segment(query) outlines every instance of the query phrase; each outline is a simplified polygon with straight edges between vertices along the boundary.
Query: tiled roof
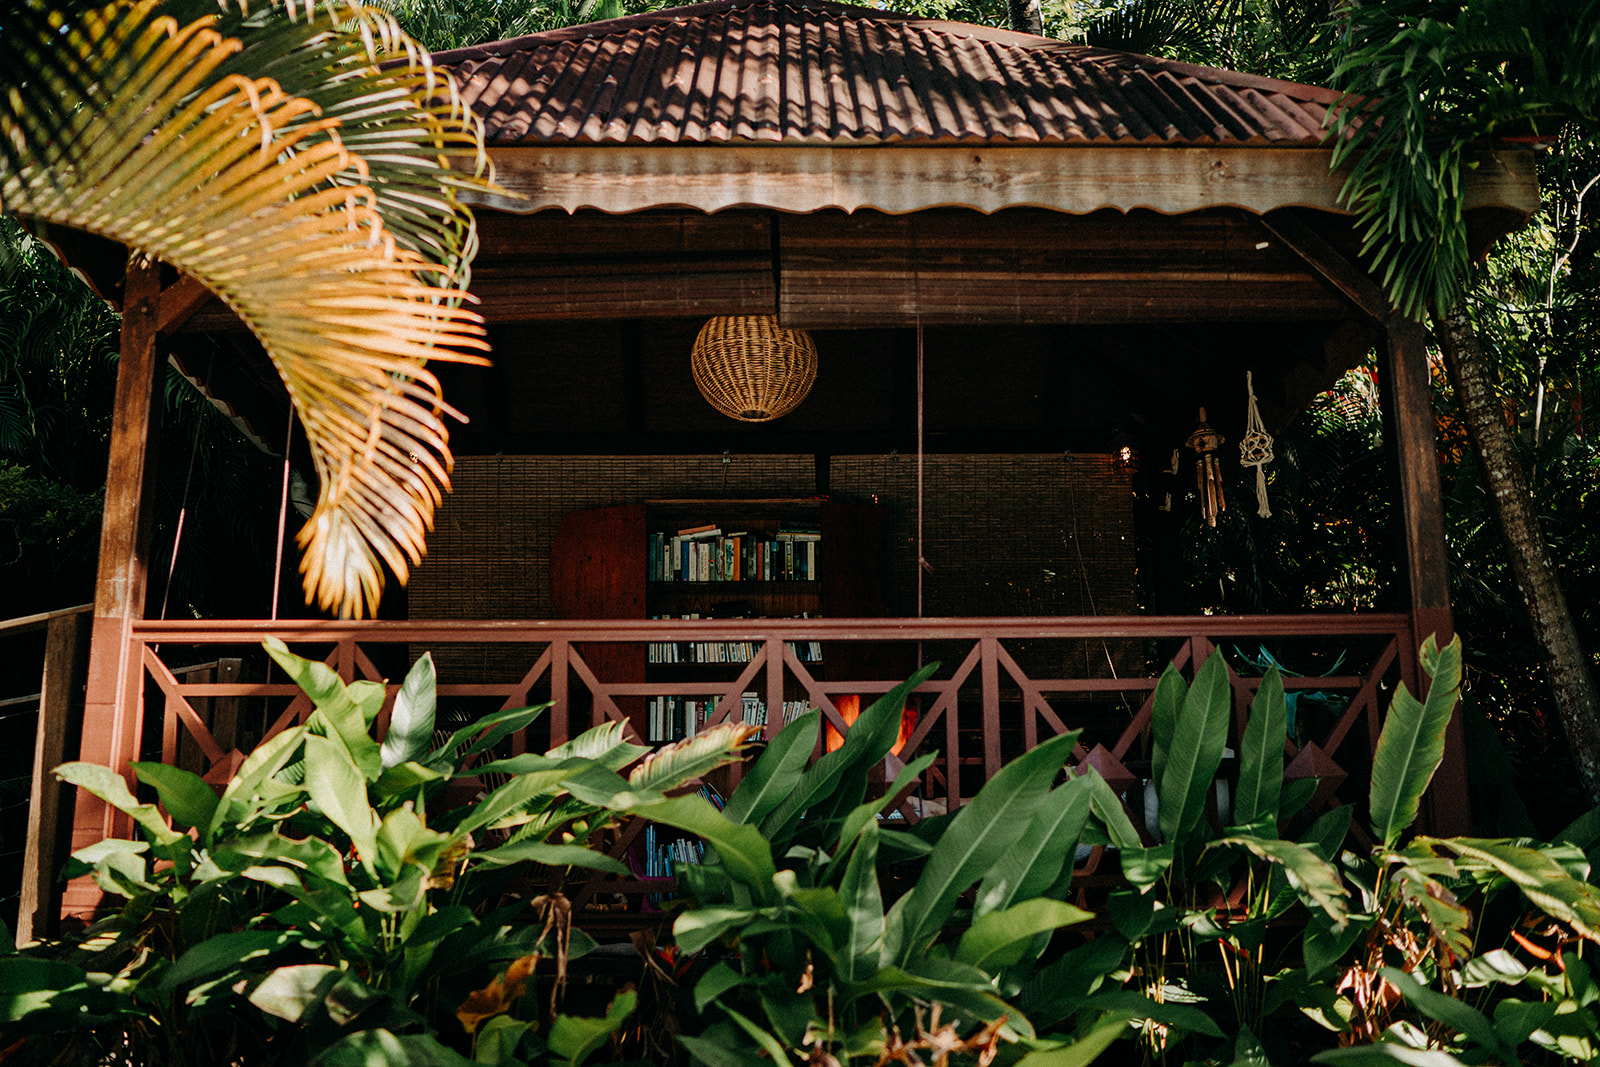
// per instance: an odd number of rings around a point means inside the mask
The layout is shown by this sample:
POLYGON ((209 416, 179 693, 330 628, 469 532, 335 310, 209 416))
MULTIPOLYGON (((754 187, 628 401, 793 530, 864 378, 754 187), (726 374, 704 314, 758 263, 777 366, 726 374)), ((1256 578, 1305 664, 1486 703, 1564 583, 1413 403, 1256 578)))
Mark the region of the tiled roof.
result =
POLYGON ((821 0, 720 0, 437 54, 435 62, 455 71, 469 101, 483 118, 491 144, 717 143, 750 141, 798 144, 1053 143, 1182 145, 1263 144, 1316 145, 1326 111, 1338 99, 1334 91, 960 23, 939 22, 821 0))

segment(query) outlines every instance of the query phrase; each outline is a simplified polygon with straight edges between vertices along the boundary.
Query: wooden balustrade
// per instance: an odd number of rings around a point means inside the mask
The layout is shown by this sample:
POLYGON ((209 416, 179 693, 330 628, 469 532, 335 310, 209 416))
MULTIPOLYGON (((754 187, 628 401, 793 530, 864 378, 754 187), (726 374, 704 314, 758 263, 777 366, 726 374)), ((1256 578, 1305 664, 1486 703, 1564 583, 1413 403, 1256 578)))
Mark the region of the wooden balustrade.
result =
MULTIPOLYGON (((391 699, 411 654, 469 646, 522 646, 527 667, 519 676, 497 682, 440 675, 440 704, 476 701, 483 711, 549 702, 549 711, 512 746, 554 745, 606 719, 631 722, 626 711, 652 696, 696 696, 717 701, 710 722, 742 718, 742 694, 754 691, 774 710, 796 696, 821 709, 827 723, 843 735, 850 728, 835 698, 882 694, 904 677, 826 677, 789 648, 791 642, 819 642, 829 647, 956 651, 914 695, 916 722, 899 760, 936 750, 940 755, 922 784, 920 803, 948 809, 961 805, 1009 757, 1047 737, 1082 728, 1076 759, 1094 766, 1121 790, 1138 780, 1156 678, 1168 663, 1187 675, 1218 647, 1228 656, 1234 696, 1234 738, 1241 734, 1260 671, 1258 650, 1315 676, 1285 678, 1289 693, 1317 693, 1318 715, 1301 715, 1289 753, 1289 776, 1323 778, 1319 801, 1328 802, 1348 775, 1361 780, 1393 685, 1402 679, 1415 687, 1417 641, 1407 614, 1225 617, 673 620, 398 622, 133 622, 130 657, 144 666, 148 691, 162 696, 161 760, 176 763, 182 734, 191 738, 212 781, 226 778, 242 758, 236 735, 219 739, 207 701, 254 702, 258 733, 266 737, 309 715, 310 703, 288 680, 229 681, 179 673, 168 659, 220 659, 273 634, 303 655, 323 659, 345 679, 387 681, 391 699), (753 652, 745 662, 719 664, 688 679, 616 682, 597 675, 582 652, 597 646, 670 642, 748 642, 753 652), (1053 644, 1107 648, 1101 668, 1065 676, 1031 676, 1018 661, 1055 662, 1045 651, 1053 644), (1109 648, 1118 643, 1125 664, 1129 641, 1146 669, 1117 678, 1109 648)), ((775 712, 767 734, 782 727, 775 712)))

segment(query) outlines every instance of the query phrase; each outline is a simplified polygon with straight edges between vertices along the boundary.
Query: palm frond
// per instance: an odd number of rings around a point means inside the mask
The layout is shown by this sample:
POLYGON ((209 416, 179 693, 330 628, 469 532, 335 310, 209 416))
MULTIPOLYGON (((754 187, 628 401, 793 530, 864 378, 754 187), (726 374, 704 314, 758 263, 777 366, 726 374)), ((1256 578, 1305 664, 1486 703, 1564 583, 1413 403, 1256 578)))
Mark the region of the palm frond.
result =
POLYGON ((42 90, 0 99, 0 137, 17 150, 0 168, 0 209, 104 235, 171 264, 210 288, 240 316, 271 356, 301 417, 321 485, 316 510, 299 535, 308 600, 345 615, 364 615, 376 605, 387 566, 402 582, 417 561, 451 467, 445 406, 427 360, 481 361, 485 345, 479 317, 459 307, 461 271, 473 244, 470 215, 453 202, 454 189, 479 177, 454 165, 458 157, 482 161, 481 140, 416 57, 381 69, 379 43, 404 41, 391 24, 353 8, 336 9, 350 24, 334 29, 335 15, 300 11, 277 69, 312 71, 319 54, 326 62, 322 104, 284 89, 295 80, 252 76, 244 71, 245 42, 220 32, 214 14, 181 23, 155 0, 138 0, 73 14, 46 42, 66 56, 5 78, 42 90), (347 134, 366 145, 375 162, 350 149, 347 134), (403 219, 396 230, 384 224, 386 210, 403 219), (70 69, 88 75, 73 81, 58 72, 70 69), (54 101, 42 110, 34 103, 41 93, 54 101))

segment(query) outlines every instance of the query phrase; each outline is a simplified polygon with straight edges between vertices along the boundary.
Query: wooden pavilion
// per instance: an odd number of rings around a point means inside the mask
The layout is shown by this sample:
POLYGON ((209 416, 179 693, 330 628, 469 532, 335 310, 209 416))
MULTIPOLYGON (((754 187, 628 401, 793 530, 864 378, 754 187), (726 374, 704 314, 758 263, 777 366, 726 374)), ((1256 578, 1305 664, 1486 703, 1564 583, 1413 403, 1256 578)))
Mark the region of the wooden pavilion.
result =
MULTIPOLYGON (((185 279, 163 288, 155 271, 104 282, 127 311, 80 755, 121 767, 142 752, 225 776, 247 742, 228 701, 271 701, 262 733, 306 710, 282 680, 198 680, 172 667, 184 650, 246 645, 269 633, 326 658, 348 678, 395 676, 400 655, 435 649, 446 699, 554 703, 536 746, 610 715, 647 734, 657 701, 706 693, 710 718, 747 714, 756 693, 775 731, 783 702, 805 699, 845 730, 849 700, 886 690, 909 660, 937 646, 946 665, 925 687, 902 754, 941 749, 923 795, 955 806, 1016 747, 1093 720, 1079 755, 1121 786, 1132 783, 1155 676, 1167 661, 1187 670, 1217 646, 1262 641, 1337 643, 1351 652, 1337 677, 1290 679, 1291 687, 1339 694, 1338 710, 1295 740, 1291 774, 1324 778, 1320 803, 1363 764, 1395 680, 1416 684, 1419 640, 1452 631, 1424 330, 1394 313, 1364 266, 1321 131, 1338 95, 1325 89, 819 0, 723 0, 438 54, 482 119, 504 194, 482 197, 473 287, 497 348, 494 370, 450 374, 445 392, 472 417, 457 438, 457 490, 408 598, 379 620, 149 621, 143 611, 149 516, 141 496, 156 358, 208 367, 204 387, 265 438, 284 422, 284 403, 244 325, 185 279), (1388 611, 1288 616, 1182 616, 1138 610, 1128 476, 1113 454, 1124 445, 1161 467, 1194 426, 1199 405, 1235 445, 1244 427, 1247 370, 1268 428, 1279 428, 1377 346, 1389 447, 1396 453, 1399 583, 1388 611), (811 600, 752 586, 731 611, 659 607, 650 534, 670 536, 702 519, 733 529, 820 528, 825 564, 811 600), (733 423, 698 400, 687 352, 707 317, 756 315, 815 333, 818 383, 798 410, 768 424, 733 423), (924 516, 930 481, 958 483, 971 505, 948 504, 961 549, 985 565, 929 559, 924 516), (1025 555, 1030 541, 1074 543, 1075 593, 1015 591, 1060 578, 1054 557, 1025 555), (657 670, 662 647, 717 648, 718 665, 684 677, 657 670)), ((1477 254, 1538 207, 1528 151, 1490 144, 1468 172, 1467 209, 1477 254)), ((1430 814, 1439 830, 1462 828, 1468 812, 1458 729, 1430 814)), ((77 798, 73 848, 128 829, 87 796, 77 798)), ((1242 666, 1234 684, 1241 727, 1254 683, 1242 666)), ((62 241, 68 258, 92 271, 95 248, 62 241)), ((93 905, 89 892, 68 895, 68 911, 93 905)))

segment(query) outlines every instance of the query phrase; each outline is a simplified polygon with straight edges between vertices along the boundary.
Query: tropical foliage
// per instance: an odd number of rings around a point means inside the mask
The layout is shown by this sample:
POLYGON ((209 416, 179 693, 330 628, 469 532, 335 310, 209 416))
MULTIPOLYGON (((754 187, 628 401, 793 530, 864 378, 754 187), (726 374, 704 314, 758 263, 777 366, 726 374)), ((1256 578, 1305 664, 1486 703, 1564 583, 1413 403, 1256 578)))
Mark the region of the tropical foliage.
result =
POLYGON ((433 359, 473 360, 484 347, 476 317, 459 306, 476 237, 457 191, 483 181, 482 141, 446 82, 387 15, 354 6, 222 8, 192 0, 140 0, 98 8, 7 3, 0 59, 8 92, 0 96, 0 210, 111 237, 192 277, 225 300, 261 340, 301 414, 320 484, 317 511, 301 533, 308 594, 322 606, 357 615, 373 608, 387 569, 402 579, 416 560, 450 466, 443 402, 426 363, 433 359))
POLYGON ((219 794, 191 773, 153 763, 134 768, 162 805, 142 804, 109 769, 69 763, 59 773, 130 814, 143 837, 80 849, 69 868, 126 901, 119 913, 67 943, 37 947, 0 965, 0 1036, 17 1062, 80 1062, 396 1064, 569 1064, 641 1056, 651 1063, 805 1063, 1087 1064, 1116 1045, 1151 1062, 1510 1064, 1540 1055, 1591 1063, 1600 1032, 1583 942, 1600 940, 1600 900, 1584 850, 1600 839, 1600 814, 1587 816, 1552 844, 1503 839, 1407 837, 1434 771, 1460 688, 1460 646, 1422 649, 1428 693, 1397 692, 1377 744, 1360 830, 1349 807, 1315 807, 1316 780, 1285 781, 1287 710, 1276 669, 1263 676, 1237 749, 1237 771, 1226 770, 1232 681, 1219 653, 1187 682, 1169 670, 1154 693, 1149 784, 1120 798, 1094 771, 1068 772, 1075 733, 1048 740, 1002 768, 964 808, 912 822, 900 816, 932 757, 873 782, 893 747, 912 678, 861 714, 840 747, 812 761, 821 715, 814 711, 779 731, 720 809, 681 787, 739 755, 753 728, 726 725, 649 755, 609 723, 545 754, 504 755, 505 742, 541 709, 502 711, 447 735, 436 731, 431 660, 420 659, 398 691, 384 739, 373 737, 384 689, 270 648, 315 703, 314 714, 253 752, 219 794), (561 1008, 564 967, 593 948, 562 891, 573 868, 623 873, 604 846, 624 814, 703 838, 706 860, 681 871, 683 902, 664 945, 643 937, 639 989, 605 990, 586 1015, 561 1008), (1116 856, 1126 885, 1085 897, 1073 870, 1096 847, 1116 856), (464 807, 451 798, 510 774, 464 807))
POLYGON ((607 812, 682 806, 664 793, 738 756, 753 728, 730 724, 656 753, 623 741, 618 724, 600 726, 547 753, 495 758, 506 736, 527 726, 544 708, 509 709, 437 737, 432 659, 421 658, 400 686, 382 742, 371 735, 385 698, 381 684, 341 682, 330 669, 269 642, 269 651, 315 702, 309 718, 262 743, 219 793, 191 772, 151 762, 133 768, 165 809, 139 801, 111 769, 80 763, 63 765, 56 774, 130 815, 143 840, 101 842, 75 854, 67 875, 89 876, 123 905, 118 912, 70 941, 0 963, 0 1024, 13 1062, 98 1063, 114 1052, 122 1063, 190 1064, 279 1062, 427 1064, 488 1063, 580 1063, 618 1026, 632 1001, 623 994, 607 1019, 557 1014, 565 963, 594 944, 573 927, 563 887, 573 867, 623 872, 626 868, 586 843, 603 832, 607 812), (474 799, 476 783, 509 775, 505 783, 474 799), (550 1000, 532 993, 553 981, 550 1000), (463 1047, 454 1053, 435 1034, 463 1047))

